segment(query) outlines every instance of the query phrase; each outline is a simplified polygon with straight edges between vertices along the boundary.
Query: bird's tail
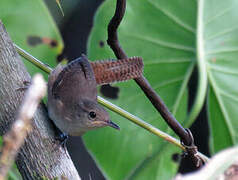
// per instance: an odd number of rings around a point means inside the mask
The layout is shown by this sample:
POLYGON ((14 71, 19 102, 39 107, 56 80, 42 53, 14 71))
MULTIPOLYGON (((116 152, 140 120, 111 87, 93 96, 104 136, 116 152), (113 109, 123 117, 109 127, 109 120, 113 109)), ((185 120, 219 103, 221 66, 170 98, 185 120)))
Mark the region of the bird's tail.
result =
POLYGON ((131 57, 126 59, 112 60, 102 60, 91 62, 91 65, 93 69, 97 84, 98 85, 107 84, 115 82, 125 81, 136 78, 142 76, 143 70, 143 61, 141 57, 131 57))

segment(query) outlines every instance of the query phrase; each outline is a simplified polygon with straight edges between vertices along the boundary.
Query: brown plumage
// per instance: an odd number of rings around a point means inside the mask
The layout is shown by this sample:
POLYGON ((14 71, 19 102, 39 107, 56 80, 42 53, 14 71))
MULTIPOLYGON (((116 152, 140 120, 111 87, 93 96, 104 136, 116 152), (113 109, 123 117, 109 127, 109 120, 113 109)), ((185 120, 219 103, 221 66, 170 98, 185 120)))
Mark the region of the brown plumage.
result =
POLYGON ((90 130, 95 129, 101 127, 110 126, 116 129, 119 129, 119 126, 118 126, 110 120, 109 115, 105 109, 97 103, 97 94, 96 81, 94 75, 93 70, 86 56, 83 56, 75 60, 64 66, 58 65, 51 73, 49 77, 48 84, 48 110, 49 116, 53 121, 58 128, 63 132, 73 136, 81 135, 90 130))
POLYGON ((118 81, 124 81, 141 76, 143 71, 143 64, 142 59, 138 57, 134 57, 126 59, 116 60, 107 60, 103 61, 89 62, 86 56, 83 56, 75 60, 64 66, 59 65, 50 73, 48 84, 48 112, 50 117, 58 128, 63 132, 73 136, 81 135, 89 130, 101 127, 110 126, 116 129, 120 129, 117 125, 111 121, 106 110, 97 103, 97 90, 96 86, 101 84, 112 83, 118 81))

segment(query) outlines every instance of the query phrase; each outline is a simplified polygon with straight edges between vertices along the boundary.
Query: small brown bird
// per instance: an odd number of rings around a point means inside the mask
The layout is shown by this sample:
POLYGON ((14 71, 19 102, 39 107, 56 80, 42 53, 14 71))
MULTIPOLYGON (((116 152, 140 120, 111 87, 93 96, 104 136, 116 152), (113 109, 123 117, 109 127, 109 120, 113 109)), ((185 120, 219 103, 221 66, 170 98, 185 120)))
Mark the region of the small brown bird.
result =
POLYGON ((58 128, 63 132, 73 136, 77 136, 81 135, 89 130, 101 127, 109 126, 119 130, 119 126, 114 123, 109 119, 109 115, 104 108, 97 103, 97 85, 101 84, 110 83, 117 81, 124 81, 141 76, 143 69, 143 63, 141 58, 136 57, 114 61, 110 60, 91 62, 88 61, 87 57, 83 55, 83 56, 75 60, 64 66, 58 65, 50 74, 48 82, 48 112, 50 117, 58 128))
POLYGON ((49 77, 48 84, 48 112, 50 117, 54 122, 57 127, 63 132, 73 136, 77 136, 81 135, 89 130, 97 128, 106 126, 110 126, 116 129, 119 129, 119 127, 109 119, 109 115, 106 110, 97 103, 97 86, 93 70, 86 56, 82 56, 65 66, 59 65, 53 70, 49 77))

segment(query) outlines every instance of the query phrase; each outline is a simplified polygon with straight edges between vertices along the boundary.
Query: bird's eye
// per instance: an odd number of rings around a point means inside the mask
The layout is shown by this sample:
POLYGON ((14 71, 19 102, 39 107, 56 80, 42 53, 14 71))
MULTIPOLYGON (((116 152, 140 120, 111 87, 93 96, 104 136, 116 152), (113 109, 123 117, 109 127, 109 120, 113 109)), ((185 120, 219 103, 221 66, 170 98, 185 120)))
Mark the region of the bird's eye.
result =
POLYGON ((89 117, 93 119, 96 118, 96 113, 92 111, 90 112, 89 113, 89 117))

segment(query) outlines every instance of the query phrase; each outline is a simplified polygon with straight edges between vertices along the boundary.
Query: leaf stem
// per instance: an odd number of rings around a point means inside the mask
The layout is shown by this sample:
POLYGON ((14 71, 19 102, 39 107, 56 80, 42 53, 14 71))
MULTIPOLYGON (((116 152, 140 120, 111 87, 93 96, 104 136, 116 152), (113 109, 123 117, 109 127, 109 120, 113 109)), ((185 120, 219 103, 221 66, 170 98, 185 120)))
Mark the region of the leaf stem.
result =
POLYGON ((194 120, 198 115, 200 112, 202 108, 206 97, 207 87, 207 72, 206 65, 205 54, 204 45, 205 47, 204 40, 204 36, 203 38, 204 33, 203 31, 204 27, 203 16, 204 0, 199 0, 198 2, 198 6, 197 33, 197 52, 198 72, 198 76, 199 76, 197 92, 196 93, 196 97, 194 103, 186 121, 185 126, 188 127, 192 124, 194 120))
MULTIPOLYGON (((180 141, 171 136, 156 128, 155 127, 130 113, 115 105, 110 102, 99 96, 98 97, 98 102, 102 105, 106 107, 112 111, 129 120, 135 124, 147 130, 157 136, 162 138, 167 141, 175 145, 184 151, 185 151, 185 147, 181 145, 180 141)), ((48 73, 49 73, 53 70, 49 66, 43 63, 39 60, 34 57, 27 52, 22 49, 16 45, 14 44, 17 50, 17 52, 27 60, 29 61, 44 71, 48 73)), ((202 154, 198 152, 198 154, 206 163, 209 159, 209 158, 202 154)))

